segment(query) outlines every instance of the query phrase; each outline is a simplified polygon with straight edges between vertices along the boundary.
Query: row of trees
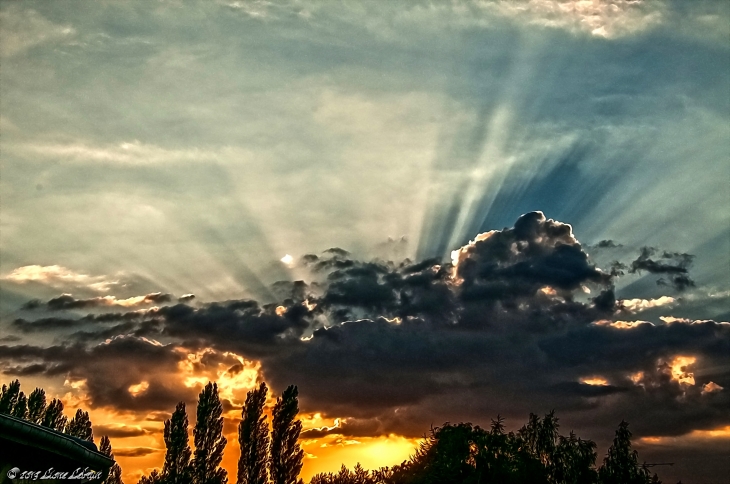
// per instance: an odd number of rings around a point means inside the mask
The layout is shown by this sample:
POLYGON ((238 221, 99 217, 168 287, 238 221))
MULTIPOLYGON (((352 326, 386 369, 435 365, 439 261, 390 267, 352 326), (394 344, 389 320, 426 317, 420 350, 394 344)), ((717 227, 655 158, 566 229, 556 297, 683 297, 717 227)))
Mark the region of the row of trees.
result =
MULTIPOLYGON (((516 432, 505 432, 503 419, 496 417, 488 431, 466 422, 434 428, 409 460, 399 465, 367 471, 358 464, 352 471, 343 466, 338 473, 320 473, 311 479, 310 484, 515 484, 520 483, 549 484, 661 484, 657 476, 652 475, 638 462, 638 454, 631 446, 631 433, 626 422, 621 422, 602 465, 596 468, 596 443, 577 437, 572 431, 566 436, 559 434, 558 418, 551 412, 541 418, 531 413, 527 423, 516 432)), ((288 387, 277 400, 272 412, 271 426, 265 411, 268 389, 264 382, 248 393, 238 429, 238 440, 241 451, 235 484, 304 484, 299 477, 304 454, 298 442, 302 428, 298 415, 298 392, 295 386, 288 387)), ((164 425, 165 459, 161 472, 156 470, 140 479, 139 484, 228 484, 228 474, 220 466, 227 441, 223 434, 222 406, 216 383, 208 383, 199 394, 196 423, 193 430, 194 452, 189 444, 189 424, 184 401, 180 402, 164 425)), ((80 409, 69 422, 63 414, 63 404, 56 399, 46 406, 44 391, 37 388, 27 399, 20 390, 18 380, 3 388, 0 397, 0 411, 93 442, 93 430, 87 413, 80 409)), ((120 467, 116 464, 105 484, 122 484, 120 467)), ((113 457, 108 437, 101 439, 100 451, 113 457)))
MULTIPOLYGON (((302 427, 298 414, 298 392, 296 386, 289 386, 277 400, 272 413, 271 432, 265 411, 268 388, 264 382, 258 388, 249 392, 243 410, 238 432, 241 453, 238 463, 236 484, 302 484, 299 474, 302 468, 303 452, 298 442, 302 427)), ((165 421, 164 434, 166 453, 162 471, 153 470, 151 474, 140 479, 139 484, 227 484, 228 474, 220 466, 227 441, 223 434, 222 405, 219 398, 217 384, 209 383, 199 395, 196 422, 193 432, 195 451, 190 448, 188 436, 188 419, 184 402, 178 403, 170 419, 165 421)))
POLYGON ((467 423, 434 428, 410 460, 390 468, 386 467, 375 471, 366 471, 358 465, 351 471, 343 466, 339 473, 322 473, 313 477, 309 484, 440 484, 444 483, 465 484, 523 484, 662 484, 657 475, 651 476, 647 470, 638 463, 638 453, 631 449, 631 433, 626 422, 621 422, 601 468, 596 469, 596 443, 581 439, 572 432, 566 437, 558 433, 558 420, 552 412, 541 418, 531 413, 528 423, 517 432, 505 432, 502 418, 493 419, 490 431, 467 423))
MULTIPOLYGON (((36 387, 27 397, 21 389, 20 381, 16 380, 4 385, 0 391, 0 414, 5 414, 37 424, 82 440, 94 442, 92 425, 88 412, 78 409, 75 415, 69 420, 64 414, 64 404, 58 399, 53 399, 47 404, 45 390, 36 387)), ((122 484, 121 469, 115 462, 103 484, 122 484)), ((103 435, 98 448, 100 453, 114 459, 113 450, 108 436, 103 435)))

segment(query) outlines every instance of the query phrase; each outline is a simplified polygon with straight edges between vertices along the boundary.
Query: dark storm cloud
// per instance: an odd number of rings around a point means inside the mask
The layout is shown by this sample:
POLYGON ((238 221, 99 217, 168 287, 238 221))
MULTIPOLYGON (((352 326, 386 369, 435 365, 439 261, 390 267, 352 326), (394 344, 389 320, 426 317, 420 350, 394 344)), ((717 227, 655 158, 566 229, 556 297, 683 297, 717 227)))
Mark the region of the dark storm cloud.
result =
MULTIPOLYGON (((708 382, 730 389, 730 325, 713 321, 646 324, 612 323, 626 317, 614 295, 614 284, 622 271, 597 268, 568 225, 547 218, 538 211, 521 216, 511 228, 484 233, 454 253, 452 263, 437 258, 414 262, 361 261, 340 249, 303 257, 314 280, 276 283, 270 290, 281 302, 264 305, 245 299, 190 306, 182 303, 141 312, 111 314, 107 320, 119 325, 75 332, 67 339, 76 343, 46 348, 34 346, 0 346, 0 359, 13 362, 12 371, 86 379, 92 405, 126 409, 165 410, 193 394, 175 375, 184 356, 177 347, 192 351, 212 348, 219 353, 208 353, 191 367, 195 373, 227 365, 231 374, 241 370, 240 363, 222 357, 220 352, 229 351, 261 362, 263 377, 274 389, 293 383, 299 386, 302 409, 344 419, 340 426, 306 431, 309 438, 330 434, 353 436, 380 435, 394 432, 412 436, 422 435, 424 422, 481 421, 498 413, 514 419, 555 409, 572 428, 586 430, 593 439, 625 417, 639 435, 680 435, 695 429, 726 425, 730 418, 730 391, 702 392, 708 382), (694 376, 695 384, 680 383, 672 366, 678 356, 695 358, 681 371, 694 376), (150 387, 134 397, 128 387, 147 381, 150 387), (143 337, 178 342, 179 346, 158 344, 143 337), (105 339, 105 344, 85 346, 105 339), (114 372, 122 364, 125 373, 114 372)), ((690 255, 645 249, 630 267, 656 273, 689 275, 690 255)), ((89 315, 95 321, 105 315, 89 315)))
POLYGON ((78 319, 58 318, 52 317, 50 318, 44 318, 32 321, 20 318, 13 321, 12 324, 15 328, 23 332, 28 333, 42 331, 71 328, 85 324, 85 321, 78 319))
POLYGON ((133 336, 118 336, 104 343, 89 347, 79 343, 46 347, 28 345, 0 346, 0 359, 23 363, 12 368, 4 367, 3 372, 17 372, 47 376, 63 375, 71 381, 86 380, 85 387, 92 407, 109 406, 126 410, 160 410, 172 407, 179 401, 191 399, 195 392, 179 383, 178 365, 185 357, 171 345, 166 346, 133 336), (130 387, 145 382, 145 388, 136 395, 130 392, 130 387))
POLYGON ((148 429, 136 427, 105 425, 94 425, 93 430, 98 435, 105 435, 111 438, 124 438, 135 437, 157 433, 159 433, 159 429, 148 429))
POLYGON ((663 285, 672 285, 677 291, 682 291, 694 285, 694 281, 688 275, 689 270, 694 258, 691 254, 662 251, 652 247, 643 247, 638 258, 632 262, 628 272, 633 273, 645 271, 654 274, 658 274, 667 275, 669 282, 663 278, 658 279, 656 284, 663 285))
POLYGON ((133 448, 126 448, 114 449, 115 456, 124 457, 141 457, 162 451, 162 449, 158 449, 145 447, 137 447, 133 448))
POLYGON ((172 301, 173 295, 158 292, 148 294, 140 298, 130 298, 140 300, 118 300, 113 297, 98 297, 82 299, 76 299, 70 294, 64 294, 44 302, 37 299, 32 300, 23 305, 21 309, 30 310, 44 309, 48 311, 59 311, 94 308, 108 306, 135 306, 153 304, 160 304, 172 301))

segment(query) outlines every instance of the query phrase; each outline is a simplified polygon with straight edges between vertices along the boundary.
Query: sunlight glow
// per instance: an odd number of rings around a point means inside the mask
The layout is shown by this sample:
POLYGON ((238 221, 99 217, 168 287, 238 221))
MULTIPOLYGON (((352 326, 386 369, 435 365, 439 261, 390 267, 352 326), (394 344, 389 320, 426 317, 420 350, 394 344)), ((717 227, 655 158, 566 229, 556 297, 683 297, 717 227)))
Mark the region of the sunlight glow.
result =
POLYGON ((149 383, 145 381, 143 381, 138 384, 129 386, 128 391, 132 396, 136 397, 141 394, 145 392, 149 387, 149 383))
POLYGON ((605 386, 609 384, 609 383, 605 378, 597 376, 586 378, 581 378, 580 381, 581 383, 594 386, 605 386))
POLYGON ((708 383, 703 385, 702 389, 701 394, 705 394, 718 392, 723 390, 725 388, 711 381, 708 383))
POLYGON ((689 356, 678 356, 673 359, 669 365, 671 369, 671 378, 682 384, 695 385, 694 373, 686 371, 685 369, 696 362, 696 358, 689 356))
POLYGON ((292 267, 294 262, 294 258, 291 255, 287 254, 281 258, 280 261, 288 267, 292 267))

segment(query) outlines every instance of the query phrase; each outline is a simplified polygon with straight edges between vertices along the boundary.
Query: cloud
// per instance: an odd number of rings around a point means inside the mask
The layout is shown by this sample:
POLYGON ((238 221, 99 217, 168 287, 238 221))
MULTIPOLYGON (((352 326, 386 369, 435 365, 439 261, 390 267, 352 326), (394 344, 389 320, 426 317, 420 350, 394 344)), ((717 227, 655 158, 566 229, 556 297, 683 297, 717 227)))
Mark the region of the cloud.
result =
POLYGON ((169 294, 165 294, 158 292, 148 294, 144 296, 138 296, 122 299, 118 299, 114 296, 110 295, 83 299, 76 299, 70 294, 62 294, 62 295, 44 302, 37 300, 30 301, 24 305, 22 309, 33 310, 42 308, 48 311, 60 311, 67 310, 84 309, 107 306, 132 307, 145 305, 166 303, 172 301, 173 296, 169 294))
POLYGON ((2 279, 21 284, 29 282, 35 282, 47 284, 52 286, 65 285, 83 285, 96 291, 107 291, 111 285, 118 284, 118 281, 108 281, 105 276, 91 276, 87 274, 77 273, 64 267, 57 265, 46 266, 32 265, 19 267, 0 278, 2 279))
POLYGON ((4 26, 0 32, 0 56, 9 57, 17 55, 37 45, 50 42, 56 42, 73 38, 76 32, 71 25, 58 25, 53 23, 34 10, 21 8, 17 5, 10 4, 5 6, 0 14, 0 22, 4 26))
MULTIPOLYGON (((57 326, 112 324, 84 329, 60 338, 61 345, 0 345, 0 357, 7 371, 48 376, 63 375, 72 381, 82 381, 91 406, 138 412, 165 411, 181 400, 193 401, 197 386, 213 379, 227 382, 226 405, 235 408, 260 378, 277 390, 293 383, 299 385, 302 410, 341 419, 338 425, 307 430, 309 437, 337 434, 349 439, 394 433, 414 437, 421 435, 425 421, 476 421, 498 413, 521 420, 526 413, 556 409, 574 429, 585 429, 590 438, 624 418, 634 423, 637 435, 677 435, 728 423, 728 392, 708 390, 729 385, 730 325, 709 320, 677 325, 625 320, 626 310, 660 309, 673 301, 673 311, 681 309, 684 300, 631 298, 616 300, 613 287, 621 276, 596 266, 569 226, 535 211, 521 216, 511 228, 482 233, 454 253, 452 262, 435 259, 396 262, 362 261, 344 249, 332 248, 319 255, 305 254, 297 268, 308 271, 308 281, 280 282, 271 289, 279 300, 269 305, 246 299, 189 305, 180 303, 141 311, 93 314, 72 322, 50 318, 19 322, 15 326, 53 333, 57 326)), ((638 259, 649 268, 648 257, 638 259)))
POLYGON ((130 447, 126 448, 115 448, 114 451, 115 456, 120 457, 141 457, 149 455, 155 453, 161 452, 165 449, 161 449, 146 447, 130 447))
POLYGON ((515 1, 480 1, 474 3, 482 8, 495 10, 502 15, 515 18, 537 26, 565 29, 574 33, 586 33, 596 37, 613 38, 633 34, 650 29, 664 20, 666 6, 664 2, 650 2, 630 0, 601 0, 593 1, 571 0, 517 0, 515 1))
POLYGON ((663 274, 669 276, 669 282, 662 278, 656 281, 658 285, 672 285, 677 291, 682 291, 690 287, 695 285, 693 280, 688 276, 688 270, 692 263, 695 256, 684 253, 677 253, 662 251, 652 247, 643 247, 638 258, 632 262, 628 272, 633 273, 646 271, 652 274, 663 274), (651 258, 656 255, 659 257, 651 258))
POLYGON ((130 426, 124 425, 113 424, 109 425, 94 425, 93 431, 98 435, 105 435, 111 438, 127 438, 136 437, 158 433, 159 429, 149 429, 136 426, 130 426))

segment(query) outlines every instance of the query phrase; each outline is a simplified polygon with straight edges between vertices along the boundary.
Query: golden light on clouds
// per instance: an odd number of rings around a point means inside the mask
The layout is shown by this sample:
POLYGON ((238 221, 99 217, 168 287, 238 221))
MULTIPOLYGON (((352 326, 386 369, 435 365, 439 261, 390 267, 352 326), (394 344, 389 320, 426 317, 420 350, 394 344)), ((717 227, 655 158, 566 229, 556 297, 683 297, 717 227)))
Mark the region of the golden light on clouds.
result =
POLYGON ((135 397, 145 392, 149 387, 149 383, 147 381, 143 381, 138 384, 132 385, 128 387, 128 391, 131 395, 135 397))
POLYGON ((582 378, 581 377, 580 382, 588 385, 597 386, 605 386, 609 384, 609 383, 605 378, 597 376, 592 376, 594 377, 582 378))
POLYGON ((647 444, 662 445, 686 445, 690 444, 694 441, 719 440, 730 440, 730 426, 724 426, 713 429, 701 430, 694 430, 687 434, 679 436, 649 436, 640 438, 639 442, 647 444))
POLYGON ((292 255, 286 254, 280 260, 282 263, 288 267, 292 267, 294 263, 294 259, 292 255))
POLYGON ((705 394, 714 393, 721 391, 725 388, 711 381, 708 383, 703 385, 702 389, 701 394, 705 394))
POLYGON ((696 358, 691 356, 676 356, 669 364, 671 371, 671 378, 682 384, 695 385, 694 373, 687 371, 687 368, 696 362, 696 358))

